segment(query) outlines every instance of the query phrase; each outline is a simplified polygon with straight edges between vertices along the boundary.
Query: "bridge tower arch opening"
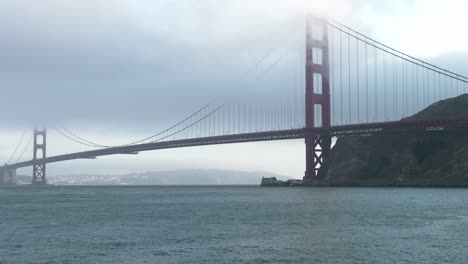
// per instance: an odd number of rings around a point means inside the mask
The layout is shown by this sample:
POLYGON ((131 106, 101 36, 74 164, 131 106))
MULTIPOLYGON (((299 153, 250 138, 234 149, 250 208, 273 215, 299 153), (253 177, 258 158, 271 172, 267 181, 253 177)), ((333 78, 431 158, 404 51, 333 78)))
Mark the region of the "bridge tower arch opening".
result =
POLYGON ((305 141, 306 147, 306 169, 304 179, 306 183, 311 181, 320 174, 323 175, 327 173, 328 169, 328 159, 331 148, 331 135, 316 134, 315 127, 330 128, 331 124, 331 119, 330 78, 329 53, 328 28, 327 23, 322 19, 308 15, 306 23, 306 71, 305 75, 306 79, 306 93, 305 97, 306 125, 305 141))
POLYGON ((34 136, 33 159, 33 176, 32 185, 43 185, 47 184, 46 175, 46 164, 45 160, 46 156, 46 147, 47 139, 46 134, 46 129, 41 130, 35 129, 34 132, 34 136))

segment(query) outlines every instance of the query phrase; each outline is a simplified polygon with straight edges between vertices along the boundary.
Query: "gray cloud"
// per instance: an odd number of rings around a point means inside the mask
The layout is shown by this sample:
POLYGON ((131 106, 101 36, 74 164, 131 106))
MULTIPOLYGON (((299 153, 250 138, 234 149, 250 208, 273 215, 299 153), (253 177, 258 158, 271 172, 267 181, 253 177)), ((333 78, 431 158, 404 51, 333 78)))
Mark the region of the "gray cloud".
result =
MULTIPOLYGON (((2 125, 19 127, 44 124, 49 125, 70 123, 94 126, 138 127, 144 130, 157 124, 164 127, 208 102, 262 102, 266 97, 277 101, 290 91, 288 87, 299 84, 303 67, 304 10, 296 7, 305 1, 233 1, 223 2, 211 0, 193 1, 110 1, 106 0, 62 1, 45 0, 37 3, 25 0, 0 2, 0 36, 0 83, 3 99, 2 125), (269 72, 264 73, 279 57, 282 62, 269 72)), ((395 10, 410 8, 412 4, 401 1, 392 4, 391 8, 380 1, 357 1, 353 6, 357 13, 369 8, 374 12, 389 15, 395 10)), ((465 71, 464 62, 457 55, 454 60, 450 57, 438 59, 443 65, 465 71)))
POLYGON ((4 109, 14 110, 12 115, 2 114, 3 124, 30 124, 74 122, 121 124, 146 123, 156 120, 172 120, 195 109, 206 102, 246 96, 259 97, 266 89, 275 90, 275 77, 260 84, 256 80, 258 76, 245 73, 257 60, 269 52, 276 58, 288 53, 301 43, 303 18, 287 15, 279 18, 254 16, 258 10, 242 3, 221 4, 217 1, 182 1, 178 3, 171 1, 160 1, 156 3, 141 1, 131 4, 120 1, 65 1, 61 3, 49 0, 37 4, 26 1, 0 4, 1 20, 0 33, 3 40, 0 44, 0 86, 4 87, 2 97, 12 99, 4 101, 4 109))
MULTIPOLYGON (((299 84, 303 82, 304 22, 305 4, 315 10, 327 10, 329 15, 373 36, 382 36, 381 29, 372 18, 385 15, 397 21, 398 14, 418 11, 413 9, 415 1, 345 0, 326 1, 318 0, 236 0, 229 1, 207 0, 136 0, 132 1, 120 0, 17 0, 0 2, 0 83, 1 95, 0 126, 3 132, 2 138, 12 143, 0 146, 0 152, 9 153, 17 141, 15 132, 34 125, 65 125, 80 128, 87 135, 105 136, 110 132, 130 137, 129 130, 143 134, 165 127, 209 102, 261 102, 279 100, 292 91, 300 96, 299 84), (264 72, 280 57, 282 61, 270 71, 264 72)), ((428 58, 433 62, 466 75, 468 54, 449 54, 438 58, 428 58)), ((222 155, 207 151, 205 155, 212 155, 215 162, 220 156, 228 158, 228 151, 222 155)), ((265 155, 265 169, 272 165, 271 156, 265 155)), ((154 167, 152 155, 145 163, 150 168, 154 167)), ((269 151, 280 153, 287 148, 283 147, 269 151)), ((236 168, 238 162, 232 157, 232 168, 236 168)), ((302 173, 303 169, 295 165, 291 168, 302 173)), ((263 169, 253 163, 249 168, 263 169)), ((297 155, 287 155, 297 162, 297 155)), ((285 160, 276 162, 280 167, 285 160)), ((172 167, 180 166, 181 161, 172 167)), ((164 155, 156 156, 162 160, 164 155)), ((192 155, 198 157, 198 152, 192 155)))

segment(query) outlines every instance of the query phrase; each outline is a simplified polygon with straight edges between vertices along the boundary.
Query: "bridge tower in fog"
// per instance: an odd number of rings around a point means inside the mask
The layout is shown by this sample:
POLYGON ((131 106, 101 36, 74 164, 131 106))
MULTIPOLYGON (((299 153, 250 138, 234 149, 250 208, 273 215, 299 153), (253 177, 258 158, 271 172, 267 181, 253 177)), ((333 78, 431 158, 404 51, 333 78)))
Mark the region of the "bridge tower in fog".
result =
MULTIPOLYGON (((331 19, 325 19, 309 16, 306 20, 305 54, 299 53, 300 61, 287 60, 285 70, 295 71, 292 88, 289 81, 274 77, 275 82, 287 89, 287 94, 281 93, 258 96, 258 101, 248 103, 209 103, 168 128, 136 141, 112 146, 86 139, 65 128, 55 128, 48 131, 35 129, 33 134, 23 134, 6 164, 0 167, 0 184, 14 184, 17 169, 33 166, 33 184, 46 184, 46 165, 52 163, 114 155, 131 155, 146 151, 213 145, 297 139, 305 139, 306 169, 303 178, 305 183, 309 184, 327 175, 330 165, 331 137, 374 136, 386 134, 441 133, 458 130, 468 131, 468 114, 464 112, 441 115, 416 115, 436 102, 468 94, 468 77, 452 72, 399 51, 331 19), (282 97, 271 100, 267 96, 282 97)), ((259 77, 267 73, 283 60, 281 53, 278 60, 269 61, 275 57, 267 55, 251 66, 248 73, 256 72, 251 84, 257 86, 259 77)))
POLYGON ((321 127, 327 129, 331 127, 331 114, 330 81, 329 50, 328 31, 328 27, 324 20, 309 16, 308 15, 306 29, 306 63, 305 70, 306 86, 305 105, 306 131, 305 135, 306 153, 306 169, 304 179, 305 182, 309 182, 320 173, 327 173, 327 163, 329 154, 331 147, 331 136, 314 133, 315 127, 321 127))
POLYGON ((40 130, 35 129, 34 132, 33 158, 33 177, 32 184, 37 185, 42 185, 47 184, 46 177, 46 160, 45 162, 46 154, 46 129, 40 130))

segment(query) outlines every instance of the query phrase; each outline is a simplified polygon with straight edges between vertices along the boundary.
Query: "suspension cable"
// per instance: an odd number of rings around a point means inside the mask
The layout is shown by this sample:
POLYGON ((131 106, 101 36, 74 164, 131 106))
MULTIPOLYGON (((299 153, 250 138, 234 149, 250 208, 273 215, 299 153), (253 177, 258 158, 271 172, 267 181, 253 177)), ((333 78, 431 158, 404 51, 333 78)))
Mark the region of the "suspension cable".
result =
MULTIPOLYGON (((330 18, 328 19, 332 21, 333 22, 331 24, 330 22, 326 21, 326 23, 335 28, 337 28, 336 26, 332 24, 333 23, 335 23, 339 25, 341 27, 343 27, 352 32, 383 47, 399 54, 407 57, 411 59, 420 63, 425 64, 436 69, 443 71, 452 75, 454 75, 461 78, 466 79, 465 83, 466 82, 468 81, 468 77, 464 76, 448 70, 429 63, 425 61, 424 61, 400 51, 393 48, 365 35, 345 25, 336 20, 330 18)), ((339 30, 345 33, 347 33, 341 30, 339 30)))
POLYGON ((16 146, 13 152, 8 160, 7 164, 9 164, 13 159, 13 158, 16 154, 26 134, 26 131, 28 130, 24 130, 19 141, 16 146))
POLYGON ((23 157, 33 138, 34 136, 34 134, 31 134, 31 136, 28 141, 28 142, 25 146, 21 154, 17 160, 16 163, 18 163, 23 157))
POLYGON ((191 115, 183 120, 172 126, 154 135, 138 141, 136 141, 128 144, 113 146, 110 147, 117 147, 135 145, 143 142, 157 137, 173 129, 192 118, 200 113, 211 105, 210 103, 208 104, 207 104, 191 115))
POLYGON ((80 140, 77 140, 56 129, 62 135, 76 143, 87 146, 94 147, 108 148, 115 147, 119 147, 135 145, 152 139, 157 137, 171 130, 185 122, 201 112, 210 106, 210 104, 207 104, 201 108, 191 115, 174 125, 169 128, 149 137, 133 142, 125 144, 112 146, 103 145, 95 143, 94 143, 79 136, 69 130, 65 128, 63 128, 66 132, 70 133, 73 136, 79 139, 80 140))
POLYGON ((65 133, 60 130, 56 128, 54 130, 61 134, 63 136, 72 141, 81 145, 92 147, 96 147, 97 146, 93 145, 79 141, 71 137, 65 133))
POLYGON ((102 147, 104 148, 108 146, 106 146, 89 141, 77 135, 66 128, 64 127, 62 127, 63 130, 68 133, 80 140, 87 144, 93 145, 95 147, 102 147))
POLYGON ((202 121, 208 118, 218 111, 224 107, 224 105, 223 105, 210 112, 198 120, 191 124, 173 133, 166 136, 153 141, 152 142, 152 143, 156 143, 164 140, 165 139, 169 138, 182 132, 198 124, 202 121))
POLYGON ((342 29, 331 23, 327 22, 326 21, 327 24, 336 29, 349 36, 357 39, 369 45, 386 53, 390 54, 406 61, 423 68, 429 70, 439 73, 447 77, 460 81, 464 83, 468 83, 468 77, 465 77, 461 75, 453 73, 447 70, 445 70, 439 67, 435 67, 423 61, 419 60, 415 60, 411 58, 409 59, 404 57, 404 56, 396 54, 392 52, 385 48, 380 47, 365 40, 342 29))

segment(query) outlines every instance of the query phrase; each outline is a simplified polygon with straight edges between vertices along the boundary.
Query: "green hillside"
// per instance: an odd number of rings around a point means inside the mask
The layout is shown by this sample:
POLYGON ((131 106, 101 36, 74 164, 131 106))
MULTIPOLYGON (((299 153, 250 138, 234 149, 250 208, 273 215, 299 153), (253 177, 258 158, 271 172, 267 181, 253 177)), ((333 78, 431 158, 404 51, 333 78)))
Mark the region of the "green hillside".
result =
MULTIPOLYGON (((329 174, 321 177, 317 184, 323 185, 368 186, 438 186, 442 187, 453 186, 468 186, 468 133, 464 131, 456 132, 429 132, 425 134, 399 135, 388 135, 365 137, 351 137, 339 138, 330 154, 329 167, 329 174)), ((463 95, 458 97, 438 102, 408 119, 437 118, 460 116, 468 116, 468 95, 463 95)))

